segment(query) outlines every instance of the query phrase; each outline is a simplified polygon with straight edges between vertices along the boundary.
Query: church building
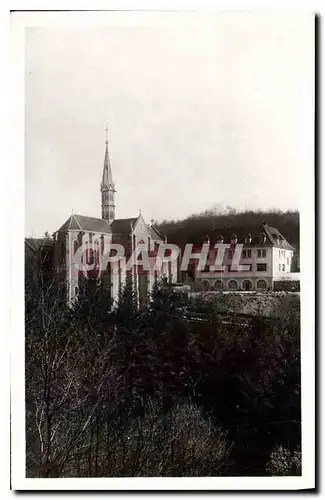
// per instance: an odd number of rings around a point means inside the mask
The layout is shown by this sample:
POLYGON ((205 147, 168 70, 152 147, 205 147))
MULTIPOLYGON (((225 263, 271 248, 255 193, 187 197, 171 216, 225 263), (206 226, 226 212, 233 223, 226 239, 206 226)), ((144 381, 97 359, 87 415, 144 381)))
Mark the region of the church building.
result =
POLYGON ((54 234, 54 263, 56 271, 69 303, 73 303, 81 292, 86 290, 88 294, 102 290, 113 304, 117 303, 119 294, 128 279, 137 295, 139 305, 144 305, 153 287, 155 280, 161 276, 166 276, 172 283, 177 280, 177 262, 163 262, 161 270, 155 270, 154 265, 149 265, 149 269, 136 263, 129 270, 126 264, 134 253, 135 249, 140 247, 147 254, 150 264, 154 262, 160 244, 166 243, 166 238, 154 227, 153 222, 147 223, 140 212, 136 217, 121 219, 115 218, 115 196, 116 192, 108 150, 108 142, 106 139, 103 172, 100 186, 101 200, 101 218, 96 218, 83 215, 72 214, 54 234), (122 246, 124 250, 124 257, 114 262, 110 260, 104 270, 99 264, 99 259, 111 244, 117 244, 122 246), (76 265, 76 255, 82 251, 82 262, 93 270, 85 271, 76 265))

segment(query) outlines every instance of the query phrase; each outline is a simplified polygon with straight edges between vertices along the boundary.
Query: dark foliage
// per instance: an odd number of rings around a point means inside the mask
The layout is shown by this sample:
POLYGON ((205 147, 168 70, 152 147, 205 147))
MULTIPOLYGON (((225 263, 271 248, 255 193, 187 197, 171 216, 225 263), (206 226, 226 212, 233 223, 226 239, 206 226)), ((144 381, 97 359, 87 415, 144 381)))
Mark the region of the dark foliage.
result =
MULTIPOLYGON (((266 304, 261 304, 261 313, 246 319, 236 316, 230 296, 218 295, 217 300, 208 302, 203 300, 185 305, 182 298, 165 280, 155 285, 150 303, 139 312, 135 295, 130 284, 121 290, 119 305, 113 314, 109 313, 108 303, 98 289, 90 302, 83 298, 76 309, 67 309, 47 284, 36 288, 26 286, 26 430, 27 475, 35 477, 202 475, 254 475, 299 473, 300 427, 300 324, 299 299, 286 293, 274 298, 273 312, 265 316, 266 304)), ((271 294, 265 294, 266 302, 271 294)))
POLYGON ((243 228, 247 231, 260 227, 262 221, 266 221, 268 225, 277 228, 280 232, 295 248, 293 267, 293 271, 299 271, 299 213, 296 211, 289 211, 283 212, 279 210, 267 211, 238 211, 229 207, 222 212, 211 209, 198 214, 194 214, 182 220, 165 220, 159 224, 159 230, 167 236, 168 240, 178 245, 182 248, 187 243, 191 243, 195 245, 200 245, 206 235, 215 236, 230 228, 235 231, 239 231, 243 228))

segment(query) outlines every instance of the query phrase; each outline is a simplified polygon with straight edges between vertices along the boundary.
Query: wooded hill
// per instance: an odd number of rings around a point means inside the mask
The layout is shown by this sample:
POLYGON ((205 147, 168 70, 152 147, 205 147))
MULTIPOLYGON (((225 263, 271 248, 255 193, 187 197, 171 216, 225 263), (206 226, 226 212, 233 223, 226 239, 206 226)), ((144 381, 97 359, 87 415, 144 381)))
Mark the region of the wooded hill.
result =
POLYGON ((195 245, 200 245, 206 235, 210 236, 212 244, 218 234, 228 233, 231 231, 236 233, 251 232, 255 232, 260 226, 262 222, 266 222, 269 226, 277 228, 280 232, 296 250, 294 261, 293 271, 299 271, 299 211, 288 211, 284 212, 279 210, 269 211, 255 211, 251 210, 247 211, 238 211, 229 207, 222 212, 211 209, 197 214, 193 214, 184 219, 178 220, 165 220, 158 225, 158 229, 167 236, 168 242, 178 244, 181 248, 187 243, 191 243, 195 245))
POLYGON ((178 220, 165 220, 158 225, 159 230, 165 234, 170 242, 199 244, 206 235, 210 235, 218 230, 228 230, 234 228, 241 228, 246 229, 248 233, 253 229, 259 227, 264 220, 270 226, 277 228, 284 237, 295 247, 299 246, 299 211, 288 211, 284 212, 280 211, 237 211, 234 209, 229 208, 222 212, 218 212, 211 209, 197 214, 193 214, 184 219, 178 220))

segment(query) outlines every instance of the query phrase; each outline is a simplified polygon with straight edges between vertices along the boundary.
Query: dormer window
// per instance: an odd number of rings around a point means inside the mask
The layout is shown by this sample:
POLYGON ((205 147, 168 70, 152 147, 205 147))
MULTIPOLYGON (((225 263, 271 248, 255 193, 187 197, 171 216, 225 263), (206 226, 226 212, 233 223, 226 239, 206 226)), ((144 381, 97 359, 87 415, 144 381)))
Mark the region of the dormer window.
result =
POLYGON ((252 240, 252 236, 250 232, 245 239, 245 243, 247 244, 251 244, 252 240))
POLYGON ((236 244, 237 242, 237 235, 235 234, 234 233, 231 237, 231 244, 236 244))
POLYGON ((266 242, 266 234, 264 233, 263 232, 260 236, 260 242, 261 244, 265 244, 266 242))

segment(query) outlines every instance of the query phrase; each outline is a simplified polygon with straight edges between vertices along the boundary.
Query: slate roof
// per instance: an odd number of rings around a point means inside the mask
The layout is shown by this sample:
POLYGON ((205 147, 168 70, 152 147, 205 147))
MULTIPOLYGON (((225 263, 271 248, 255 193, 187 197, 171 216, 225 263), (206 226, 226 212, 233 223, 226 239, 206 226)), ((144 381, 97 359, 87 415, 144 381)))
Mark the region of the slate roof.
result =
POLYGON ((134 217, 136 218, 116 219, 111 223, 111 229, 113 234, 122 235, 127 234, 128 236, 131 232, 131 223, 134 227, 135 222, 137 221, 138 217, 134 217))
MULTIPOLYGON (((138 219, 138 217, 120 219, 116 219, 110 224, 106 220, 97 218, 73 214, 72 214, 62 226, 60 227, 59 232, 63 231, 72 230, 114 234, 120 242, 123 239, 126 243, 131 232, 131 225, 134 226, 138 219)), ((148 229, 151 238, 157 241, 164 240, 164 236, 153 226, 149 226, 148 229)))
POLYGON ((69 229, 74 230, 93 232, 104 233, 111 233, 111 227, 108 221, 100 218, 90 217, 76 214, 72 214, 62 226, 60 227, 59 232, 69 230, 69 229))
POLYGON ((209 239, 210 237, 211 244, 215 244, 219 236, 222 235, 224 243, 230 243, 233 235, 237 235, 237 242, 249 246, 259 245, 264 244, 262 245, 276 246, 285 249, 295 250, 294 248, 283 236, 276 228, 268 226, 265 222, 260 225, 249 228, 229 226, 230 227, 220 229, 216 228, 210 232, 209 239), (266 236, 266 242, 261 244, 260 237, 263 232, 266 236), (244 242, 245 240, 250 233, 252 239, 250 244, 244 242), (279 243, 276 241, 279 237, 279 243))
POLYGON ((127 256, 129 256, 132 248, 130 235, 131 231, 131 224, 134 226, 138 218, 136 216, 135 218, 117 219, 114 220, 111 225, 112 229, 113 237, 113 242, 122 245, 124 248, 127 256))
POLYGON ((149 226, 149 233, 152 239, 156 241, 160 241, 160 240, 164 241, 165 239, 164 235, 157 230, 154 226, 149 226))

